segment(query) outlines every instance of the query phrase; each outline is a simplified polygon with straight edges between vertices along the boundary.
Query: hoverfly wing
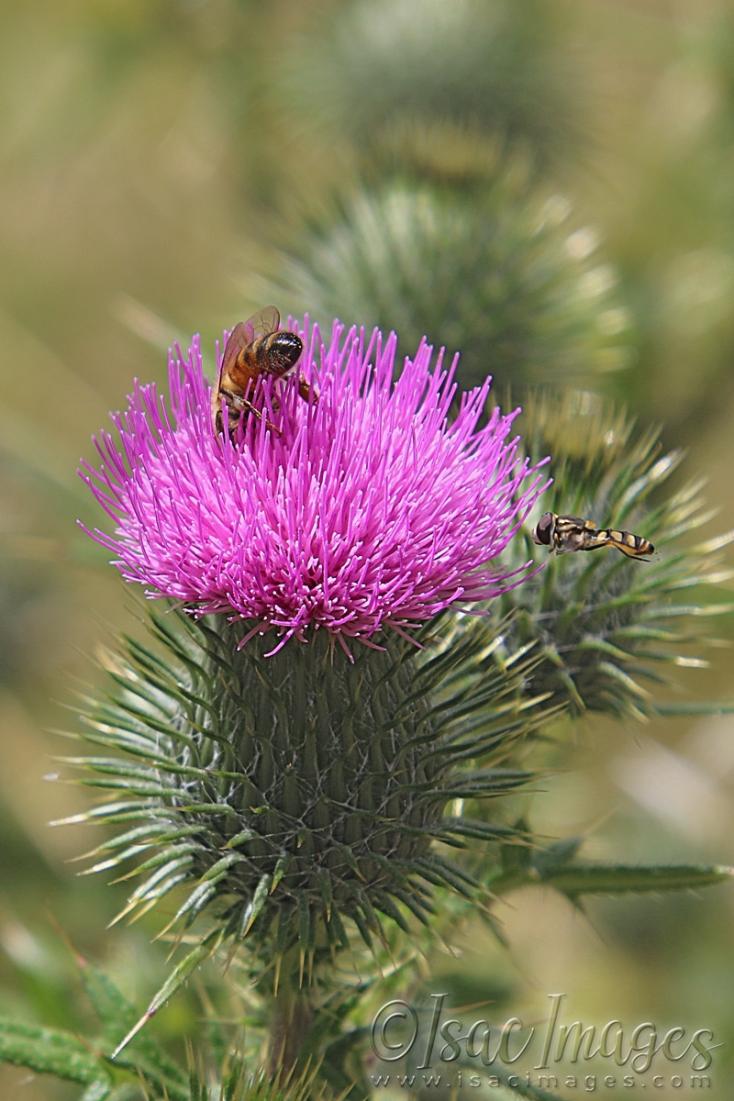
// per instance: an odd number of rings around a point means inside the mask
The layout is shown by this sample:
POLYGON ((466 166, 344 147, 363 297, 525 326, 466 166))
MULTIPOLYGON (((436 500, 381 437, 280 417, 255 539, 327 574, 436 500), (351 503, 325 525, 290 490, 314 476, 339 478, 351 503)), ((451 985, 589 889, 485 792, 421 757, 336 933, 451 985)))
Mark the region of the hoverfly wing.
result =
POLYGON ((269 335, 278 331, 280 324, 280 316, 279 312, 275 306, 267 306, 262 309, 248 318, 244 324, 248 337, 248 344, 257 338, 269 335))
POLYGON ((597 526, 594 520, 582 517, 569 515, 563 515, 558 518, 559 525, 569 528, 575 528, 581 531, 590 531, 597 530, 597 526))
POLYGON ((628 558, 637 561, 643 561, 645 560, 641 553, 628 547, 622 542, 612 539, 609 544, 618 550, 628 558))

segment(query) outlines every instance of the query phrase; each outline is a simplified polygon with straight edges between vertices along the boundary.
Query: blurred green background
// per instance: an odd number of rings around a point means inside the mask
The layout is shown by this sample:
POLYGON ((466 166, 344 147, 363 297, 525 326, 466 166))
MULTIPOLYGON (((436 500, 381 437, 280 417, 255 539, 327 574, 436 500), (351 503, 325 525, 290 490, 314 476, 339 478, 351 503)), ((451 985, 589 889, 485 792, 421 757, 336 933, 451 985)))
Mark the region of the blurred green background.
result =
MULTIPOLYGON (((200 330, 208 350, 221 330, 276 296, 282 313, 308 306, 328 312, 340 278, 320 269, 359 225, 389 225, 401 187, 441 186, 441 203, 460 203, 470 237, 492 204, 478 178, 502 178, 492 195, 516 197, 520 213, 505 232, 508 271, 533 216, 522 204, 530 193, 563 216, 563 253, 574 268, 552 305, 605 299, 593 320, 585 303, 556 328, 538 322, 549 301, 529 294, 534 258, 497 292, 519 308, 516 329, 477 331, 470 368, 520 387, 529 357, 545 382, 567 377, 627 403, 643 422, 663 421, 665 444, 689 449, 684 475, 707 478, 706 497, 721 511, 706 533, 727 529, 734 502, 734 189, 734 14, 725 0, 530 0, 526 3, 379 2, 212 0, 71 0, 61 5, 40 0, 32 6, 4 4, 0 72, 3 103, 0 302, 0 699, 4 758, 0 776, 0 987, 4 1011, 57 1025, 82 1009, 74 968, 58 930, 110 969, 142 1005, 164 963, 144 927, 104 932, 124 898, 124 887, 77 877, 71 859, 100 840, 88 831, 49 828, 48 820, 73 814, 87 797, 82 788, 47 781, 68 745, 48 731, 75 722, 67 710, 75 689, 101 681, 93 655, 136 616, 135 600, 73 522, 98 520, 74 473, 80 455, 91 456, 90 434, 123 404, 133 378, 164 380, 168 342, 200 330), (515 333, 533 330, 529 351, 515 333)), ((550 992, 566 992, 572 1018, 713 1028, 718 1040, 734 1040, 734 891, 725 887, 705 895, 592 902, 585 917, 550 892, 520 892, 500 906, 511 951, 503 955, 484 934, 466 936, 460 964, 437 957, 434 975, 464 973, 468 1001, 491 999, 498 1015, 542 1019, 550 992)), ((708 716, 626 728, 606 720, 580 723, 561 772, 531 802, 532 823, 549 834, 594 831, 586 855, 609 859, 734 863, 734 720, 708 716)), ((437 281, 455 240, 427 197, 423 209, 435 239, 411 260, 411 235, 400 244, 406 265, 394 288, 353 277, 344 321, 383 321, 401 306, 407 328, 461 345, 461 330, 446 328, 452 296, 434 326, 421 312, 418 290, 437 281)), ((731 657, 723 648, 708 671, 680 670, 688 697, 723 699, 732 696, 731 657)), ((75 1096, 75 1090, 0 1067, 0 1096, 35 1101, 75 1096)), ((166 1010, 160 1027, 176 1035, 194 1011, 183 1002, 166 1010)), ((718 1060, 720 1078, 734 1067, 728 1046, 718 1060)))

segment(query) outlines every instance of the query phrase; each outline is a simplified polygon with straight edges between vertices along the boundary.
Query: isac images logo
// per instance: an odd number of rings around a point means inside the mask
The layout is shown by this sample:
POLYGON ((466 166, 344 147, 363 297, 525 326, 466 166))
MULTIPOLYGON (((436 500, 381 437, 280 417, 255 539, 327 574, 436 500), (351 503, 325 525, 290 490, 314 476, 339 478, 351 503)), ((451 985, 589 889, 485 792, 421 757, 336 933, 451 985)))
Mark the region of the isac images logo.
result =
POLYGON ((720 1046, 710 1028, 658 1027, 652 1021, 630 1024, 614 1018, 601 1025, 563 1020, 566 994, 549 994, 550 1012, 542 1027, 525 1024, 516 1016, 499 1023, 455 1016, 447 1006, 445 994, 431 994, 419 1008, 399 999, 385 1003, 375 1015, 371 1028, 374 1065, 371 1076, 373 1086, 420 1090, 495 1086, 575 1089, 587 1092, 645 1087, 681 1090, 708 1090, 712 1085, 713 1051, 720 1046))

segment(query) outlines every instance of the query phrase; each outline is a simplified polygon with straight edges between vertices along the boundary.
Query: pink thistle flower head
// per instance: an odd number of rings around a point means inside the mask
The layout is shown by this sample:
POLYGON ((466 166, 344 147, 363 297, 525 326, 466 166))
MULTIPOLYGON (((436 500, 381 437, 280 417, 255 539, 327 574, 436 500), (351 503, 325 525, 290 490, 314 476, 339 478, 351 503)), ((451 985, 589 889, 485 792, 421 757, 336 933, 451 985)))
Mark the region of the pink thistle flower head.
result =
POLYGON ((249 624, 244 638, 274 630, 277 650, 292 637, 306 642, 314 630, 328 631, 348 650, 348 638, 375 645, 385 628, 405 633, 452 606, 468 611, 524 579, 532 563, 509 572, 496 562, 547 484, 536 466, 521 458, 511 428, 518 412, 484 414, 490 382, 461 395, 456 416, 448 416, 456 394, 455 361, 448 367, 424 340, 396 377, 396 338, 334 324, 329 341, 306 321, 287 326, 303 340, 304 350, 293 376, 259 382, 254 400, 264 415, 247 414, 234 434, 215 432, 198 336, 185 356, 178 347, 169 356, 169 398, 162 397, 154 385, 135 385, 126 413, 112 415, 116 436, 103 431, 94 439, 100 462, 83 464, 79 472, 113 523, 112 532, 95 529, 88 534, 111 551, 124 578, 144 585, 148 596, 179 600, 195 615, 218 613, 249 624), (300 400, 297 374, 317 390, 318 402, 300 400))

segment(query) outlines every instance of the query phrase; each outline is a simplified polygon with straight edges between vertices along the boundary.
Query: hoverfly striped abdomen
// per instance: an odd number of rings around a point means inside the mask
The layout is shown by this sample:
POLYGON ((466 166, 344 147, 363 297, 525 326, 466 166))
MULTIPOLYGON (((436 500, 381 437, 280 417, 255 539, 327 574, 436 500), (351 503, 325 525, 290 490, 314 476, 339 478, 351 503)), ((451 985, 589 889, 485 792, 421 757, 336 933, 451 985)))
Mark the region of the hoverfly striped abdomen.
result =
POLYGON ((605 545, 612 545, 629 557, 639 558, 654 554, 654 544, 642 536, 627 531, 614 529, 603 529, 598 535, 605 538, 605 545))

